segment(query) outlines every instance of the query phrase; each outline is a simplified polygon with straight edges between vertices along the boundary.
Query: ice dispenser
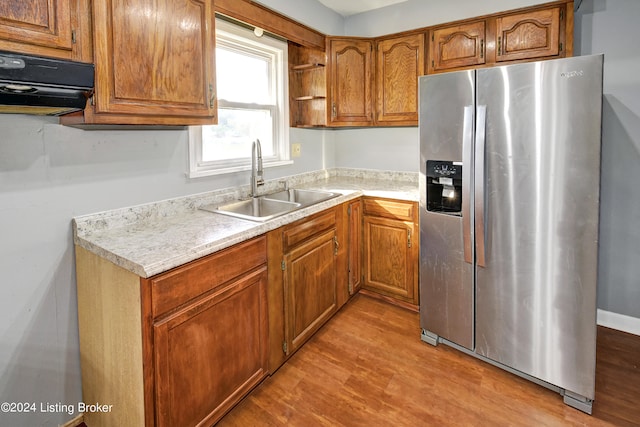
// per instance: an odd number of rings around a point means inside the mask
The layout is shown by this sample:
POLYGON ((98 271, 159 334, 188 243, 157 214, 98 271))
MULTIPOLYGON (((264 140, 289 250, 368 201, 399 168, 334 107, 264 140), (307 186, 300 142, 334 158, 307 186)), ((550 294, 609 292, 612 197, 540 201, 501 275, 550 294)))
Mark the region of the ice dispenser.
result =
POLYGON ((426 169, 427 207, 427 211, 440 212, 455 215, 461 215, 462 205, 462 162, 440 161, 428 160, 426 169))

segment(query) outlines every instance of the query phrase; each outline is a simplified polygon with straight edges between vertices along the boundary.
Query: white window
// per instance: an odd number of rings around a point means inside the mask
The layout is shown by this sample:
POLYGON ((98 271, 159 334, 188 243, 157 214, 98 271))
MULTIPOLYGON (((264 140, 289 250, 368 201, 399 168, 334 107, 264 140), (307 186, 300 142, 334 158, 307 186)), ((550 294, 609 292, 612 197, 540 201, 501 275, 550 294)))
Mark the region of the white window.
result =
POLYGON ((252 30, 220 20, 216 20, 216 74, 218 98, 218 124, 210 126, 192 126, 189 130, 190 177, 196 177, 247 170, 251 168, 251 147, 254 140, 259 139, 261 143, 264 167, 293 163, 289 160, 287 84, 287 43, 268 36, 257 37, 252 30))

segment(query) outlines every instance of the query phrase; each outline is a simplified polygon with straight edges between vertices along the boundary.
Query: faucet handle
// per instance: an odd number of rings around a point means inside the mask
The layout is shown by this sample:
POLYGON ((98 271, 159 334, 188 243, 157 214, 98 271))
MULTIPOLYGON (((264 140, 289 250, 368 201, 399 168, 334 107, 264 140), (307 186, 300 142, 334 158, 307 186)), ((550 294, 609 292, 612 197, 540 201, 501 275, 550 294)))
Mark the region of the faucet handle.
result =
POLYGON ((288 181, 286 180, 280 180, 279 183, 283 185, 283 190, 285 190, 285 191, 289 189, 288 181))

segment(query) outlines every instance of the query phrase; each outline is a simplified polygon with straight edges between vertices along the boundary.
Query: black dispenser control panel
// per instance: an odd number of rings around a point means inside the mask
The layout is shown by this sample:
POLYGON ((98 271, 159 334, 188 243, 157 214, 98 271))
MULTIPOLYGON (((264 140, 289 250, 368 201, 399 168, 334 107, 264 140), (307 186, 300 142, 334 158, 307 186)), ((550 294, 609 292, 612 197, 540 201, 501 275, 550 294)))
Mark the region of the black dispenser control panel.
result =
POLYGON ((462 165, 456 162, 444 161, 437 161, 427 160, 427 176, 429 177, 438 178, 442 177, 462 180, 462 165))
POLYGON ((459 162, 428 160, 426 165, 427 193, 427 211, 446 213, 452 215, 461 215, 462 207, 462 164, 459 162))

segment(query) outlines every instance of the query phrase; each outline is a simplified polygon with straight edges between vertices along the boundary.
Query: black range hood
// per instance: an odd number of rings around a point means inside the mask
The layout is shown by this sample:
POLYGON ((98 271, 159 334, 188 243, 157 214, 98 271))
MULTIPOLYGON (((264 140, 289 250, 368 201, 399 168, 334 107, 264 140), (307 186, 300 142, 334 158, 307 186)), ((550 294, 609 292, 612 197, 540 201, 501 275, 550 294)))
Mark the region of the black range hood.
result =
POLYGON ((88 98, 92 95, 94 84, 94 65, 72 61, 25 55, 0 51, 0 113, 13 113, 51 115, 60 115, 84 109, 88 98))

